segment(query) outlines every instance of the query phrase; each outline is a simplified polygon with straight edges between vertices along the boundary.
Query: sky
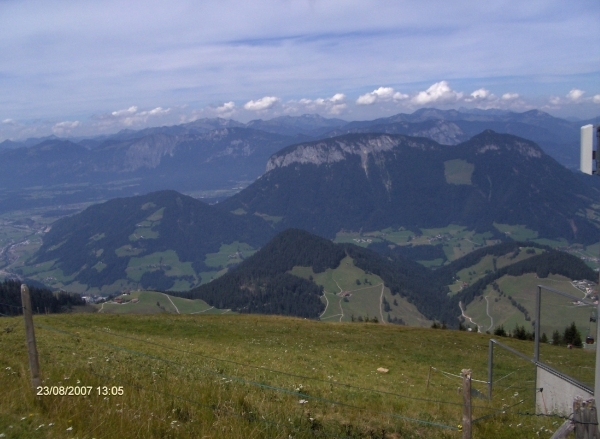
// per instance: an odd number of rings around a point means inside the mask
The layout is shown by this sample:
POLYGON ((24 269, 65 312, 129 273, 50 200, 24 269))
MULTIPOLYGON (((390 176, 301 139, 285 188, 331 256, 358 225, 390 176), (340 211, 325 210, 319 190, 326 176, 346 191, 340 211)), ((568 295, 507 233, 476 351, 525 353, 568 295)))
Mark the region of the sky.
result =
POLYGON ((206 117, 230 118, 244 122, 286 115, 318 114, 348 120, 364 120, 411 112, 423 107, 450 108, 497 108, 521 112, 537 108, 559 117, 588 119, 600 117, 600 9, 597 0, 470 0, 257 0, 253 2, 234 0, 111 1, 71 0, 38 1, 0 0, 0 140, 56 135, 62 137, 108 134, 121 130, 183 123, 206 117))

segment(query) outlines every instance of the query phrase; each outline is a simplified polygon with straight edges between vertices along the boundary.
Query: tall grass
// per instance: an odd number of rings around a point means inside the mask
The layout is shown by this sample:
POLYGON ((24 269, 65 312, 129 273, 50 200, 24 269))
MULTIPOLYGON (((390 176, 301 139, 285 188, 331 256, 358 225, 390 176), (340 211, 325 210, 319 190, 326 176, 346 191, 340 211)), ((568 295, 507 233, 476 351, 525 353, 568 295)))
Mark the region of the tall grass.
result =
MULTIPOLYGON (((2 318, 0 328, 13 328, 0 334, 0 433, 10 438, 313 438, 317 437, 366 438, 459 438, 463 396, 457 392, 461 380, 446 373, 457 374, 464 368, 472 369, 474 379, 486 380, 488 335, 367 323, 332 324, 291 318, 241 315, 141 316, 73 314, 34 317, 44 386, 94 386, 92 396, 33 396, 29 379, 22 318, 2 318), (97 396, 96 386, 123 386, 123 396, 97 396), (389 374, 376 372, 379 367, 389 368, 389 374), (427 389, 430 366, 432 371, 427 389)), ((516 371, 500 383, 493 401, 474 397, 474 419, 524 399, 524 403, 475 424, 474 438, 548 438, 563 420, 515 414, 533 410, 534 385, 526 365, 513 366, 508 356, 497 371, 497 377, 516 371)), ((511 345, 522 350, 533 350, 532 343, 509 340, 511 345)), ((485 395, 486 385, 474 382, 473 387, 485 395)))

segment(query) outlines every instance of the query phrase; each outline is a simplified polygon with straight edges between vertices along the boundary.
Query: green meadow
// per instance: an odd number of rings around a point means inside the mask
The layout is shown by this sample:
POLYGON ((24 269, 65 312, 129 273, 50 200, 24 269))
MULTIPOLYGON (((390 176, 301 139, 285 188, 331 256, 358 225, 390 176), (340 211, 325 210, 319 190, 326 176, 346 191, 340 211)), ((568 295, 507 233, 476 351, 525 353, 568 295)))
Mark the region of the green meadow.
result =
MULTIPOLYGON (((42 382, 49 389, 69 386, 90 389, 90 395, 34 395, 30 384, 22 317, 2 318, 0 337, 0 385, 4 397, 0 398, 0 434, 7 438, 303 438, 326 437, 355 438, 461 438, 462 395, 456 393, 462 379, 454 377, 464 368, 472 369, 475 380, 486 380, 489 335, 371 323, 331 323, 273 316, 187 314, 119 315, 95 314, 34 315, 42 382), (387 374, 376 371, 385 367, 387 374)), ((515 356, 497 348, 494 373, 498 381, 492 401, 487 400, 487 385, 473 381, 474 438, 549 438, 563 421, 559 418, 531 416, 535 393, 532 368, 515 356)), ((532 343, 504 338, 505 343, 531 356, 532 343)), ((548 346, 548 358, 560 360, 566 349, 548 346)), ((580 349, 567 352, 576 360, 587 354, 580 349)))

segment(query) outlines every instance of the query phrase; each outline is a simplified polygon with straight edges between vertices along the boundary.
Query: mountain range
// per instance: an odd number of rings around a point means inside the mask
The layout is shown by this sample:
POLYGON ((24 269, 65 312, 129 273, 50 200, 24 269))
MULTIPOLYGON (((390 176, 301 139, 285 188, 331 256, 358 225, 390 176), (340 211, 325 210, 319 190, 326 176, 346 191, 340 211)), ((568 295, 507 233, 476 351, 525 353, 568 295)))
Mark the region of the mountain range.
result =
POLYGON ((538 232, 540 237, 561 238, 576 242, 596 242, 600 237, 598 225, 589 218, 592 207, 600 195, 597 189, 583 182, 549 156, 533 142, 514 136, 486 131, 456 146, 441 145, 431 140, 390 134, 352 134, 290 146, 274 154, 267 163, 267 172, 243 191, 221 203, 221 207, 236 212, 279 218, 276 229, 298 227, 332 239, 340 231, 369 231, 403 227, 410 229, 437 228, 458 224, 479 232, 494 232, 496 224, 520 224, 538 232))
MULTIPOLYGON (((589 244, 600 240, 598 207, 599 191, 559 164, 532 141, 487 130, 466 142, 453 146, 440 144, 425 138, 386 134, 351 134, 289 146, 272 155, 267 164, 267 172, 252 184, 224 202, 211 205, 173 191, 160 191, 141 196, 119 198, 89 207, 81 213, 57 221, 43 237, 43 245, 19 272, 23 276, 30 276, 53 287, 81 291, 113 292, 127 288, 156 288, 164 290, 186 290, 217 278, 253 254, 279 232, 291 228, 300 228, 329 239, 353 232, 360 236, 373 232, 381 237, 369 245, 413 250, 426 229, 439 230, 432 239, 444 239, 442 228, 457 228, 474 231, 463 242, 481 242, 477 246, 510 239, 509 227, 519 227, 541 238, 589 244), (403 236, 392 240, 385 237, 389 233, 403 236)), ((460 242, 447 250, 461 253, 460 242)), ((435 252, 444 252, 440 246, 428 245, 435 252)))
POLYGON ((578 162, 579 128, 584 122, 567 121, 536 110, 520 113, 491 110, 486 111, 421 109, 411 114, 402 114, 370 121, 347 122, 339 119, 327 119, 316 115, 284 116, 268 120, 256 120, 245 123, 224 119, 203 119, 180 125, 149 128, 137 131, 124 130, 116 134, 85 138, 63 139, 53 136, 19 142, 7 140, 0 144, 0 213, 20 208, 99 201, 120 196, 128 196, 164 189, 172 189, 204 197, 209 201, 221 200, 245 187, 265 172, 265 164, 271 155, 287 146, 354 133, 383 133, 425 137, 445 145, 457 145, 486 129, 520 136, 534 141, 548 154, 567 167, 576 168, 578 162), (40 187, 44 187, 44 197, 37 194, 40 187))

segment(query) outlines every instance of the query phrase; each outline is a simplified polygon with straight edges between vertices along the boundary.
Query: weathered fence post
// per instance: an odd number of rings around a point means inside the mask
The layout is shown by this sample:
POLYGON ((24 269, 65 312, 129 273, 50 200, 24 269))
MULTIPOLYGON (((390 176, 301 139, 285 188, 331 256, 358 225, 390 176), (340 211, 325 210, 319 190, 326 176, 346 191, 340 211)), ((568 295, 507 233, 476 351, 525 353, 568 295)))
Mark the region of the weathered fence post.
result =
POLYGON ((489 339, 488 356, 488 399, 490 400, 492 399, 493 383, 493 359, 494 347, 494 343, 493 339, 489 339))
POLYGON ((29 363, 31 375, 31 382, 34 390, 41 384, 40 379, 39 365, 37 349, 34 329, 30 294, 27 285, 23 284, 21 286, 21 295, 24 319, 25 324, 26 338, 28 350, 29 363))
POLYGON ((594 399, 584 400, 578 396, 574 401, 573 406, 573 419, 576 439, 599 439, 598 428, 597 412, 594 399))
POLYGON ((463 439, 472 439, 472 428, 471 424, 472 420, 471 392, 471 379, 472 371, 469 369, 464 369, 461 371, 461 375, 463 378, 463 386, 462 390, 463 396, 463 412, 462 423, 463 439))
POLYGON ((432 366, 430 366, 429 369, 428 373, 426 389, 428 389, 429 388, 431 372, 432 368, 432 366))

